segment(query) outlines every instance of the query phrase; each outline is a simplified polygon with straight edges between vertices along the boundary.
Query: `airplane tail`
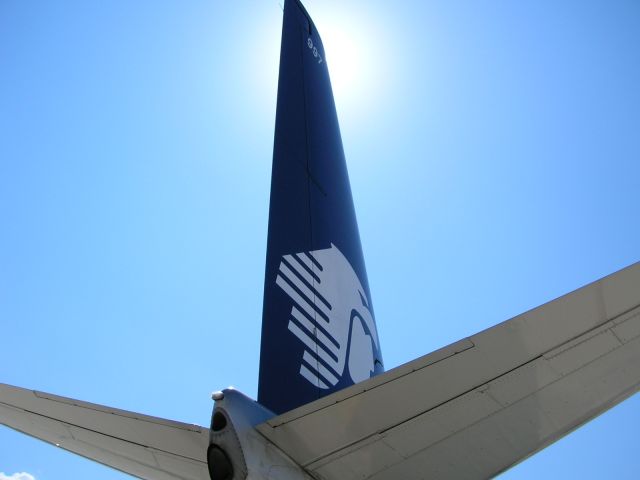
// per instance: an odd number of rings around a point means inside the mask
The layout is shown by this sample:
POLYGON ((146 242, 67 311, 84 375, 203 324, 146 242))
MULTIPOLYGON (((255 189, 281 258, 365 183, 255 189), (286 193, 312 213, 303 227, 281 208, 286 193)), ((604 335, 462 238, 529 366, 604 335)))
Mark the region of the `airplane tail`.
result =
POLYGON ((282 413, 382 372, 383 368, 380 344, 377 332, 338 122, 323 45, 313 22, 299 0, 286 0, 284 10, 272 176, 265 280, 258 402, 276 413, 282 413))

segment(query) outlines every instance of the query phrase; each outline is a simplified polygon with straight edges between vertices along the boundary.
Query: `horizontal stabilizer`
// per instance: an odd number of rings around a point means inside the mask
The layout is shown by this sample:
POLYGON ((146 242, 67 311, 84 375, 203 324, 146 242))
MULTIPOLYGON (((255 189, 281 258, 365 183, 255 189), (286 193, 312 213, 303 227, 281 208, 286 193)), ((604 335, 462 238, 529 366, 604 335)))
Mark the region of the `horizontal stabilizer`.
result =
POLYGON ((167 480, 205 480, 209 478, 206 456, 209 439, 209 429, 198 426, 171 421, 16 387, 0 384, 0 423, 46 442, 142 479, 167 480))
POLYGON ((274 418, 256 428, 313 475, 326 480, 372 479, 379 480, 442 478, 471 479, 491 478, 536 452, 638 391, 640 387, 640 262, 625 269, 496 326, 371 379, 274 418))

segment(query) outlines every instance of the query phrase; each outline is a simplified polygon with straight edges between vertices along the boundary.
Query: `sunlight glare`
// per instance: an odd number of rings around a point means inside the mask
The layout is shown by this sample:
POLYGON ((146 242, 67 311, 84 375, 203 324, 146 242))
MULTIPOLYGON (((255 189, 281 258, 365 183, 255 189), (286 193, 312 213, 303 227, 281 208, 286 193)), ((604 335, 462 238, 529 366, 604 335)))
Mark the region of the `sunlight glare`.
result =
POLYGON ((393 71, 388 60, 387 51, 390 43, 388 38, 388 28, 361 6, 352 5, 341 2, 315 2, 307 1, 310 13, 313 17, 323 42, 327 64, 329 71, 337 110, 342 121, 356 122, 376 110, 378 100, 385 97, 384 90, 388 87, 389 73, 393 71))
POLYGON ((324 28, 323 41, 327 58, 327 65, 329 69, 333 90, 335 95, 341 97, 349 97, 352 92, 358 88, 358 83, 364 83, 358 81, 362 77, 366 77, 365 70, 367 58, 363 58, 366 52, 359 47, 355 38, 352 37, 349 31, 339 28, 324 28))
POLYGON ((362 104, 371 92, 372 81, 375 77, 375 63, 368 46, 366 29, 354 21, 352 17, 347 18, 341 17, 340 21, 333 18, 329 21, 325 21, 319 28, 325 50, 327 65, 330 73, 331 81, 336 103, 342 106, 354 103, 362 104))

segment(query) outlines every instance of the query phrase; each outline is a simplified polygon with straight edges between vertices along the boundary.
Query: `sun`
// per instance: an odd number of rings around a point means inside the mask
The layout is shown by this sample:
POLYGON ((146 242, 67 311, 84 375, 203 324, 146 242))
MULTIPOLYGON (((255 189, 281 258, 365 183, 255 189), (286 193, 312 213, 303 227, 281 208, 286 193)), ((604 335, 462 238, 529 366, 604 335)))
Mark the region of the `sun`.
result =
POLYGON ((337 104, 343 107, 361 107, 375 92, 380 85, 382 74, 376 61, 376 51, 370 40, 375 37, 370 32, 371 24, 362 21, 362 15, 356 16, 355 12, 350 12, 346 9, 341 9, 340 15, 329 15, 319 8, 315 19, 322 40, 334 95, 337 104))
POLYGON ((366 58, 364 58, 365 52, 359 48, 355 38, 350 33, 350 32, 340 28, 328 28, 324 26, 322 35, 328 69, 329 69, 332 87, 335 95, 339 97, 348 97, 358 86, 362 87, 366 76, 366 58))

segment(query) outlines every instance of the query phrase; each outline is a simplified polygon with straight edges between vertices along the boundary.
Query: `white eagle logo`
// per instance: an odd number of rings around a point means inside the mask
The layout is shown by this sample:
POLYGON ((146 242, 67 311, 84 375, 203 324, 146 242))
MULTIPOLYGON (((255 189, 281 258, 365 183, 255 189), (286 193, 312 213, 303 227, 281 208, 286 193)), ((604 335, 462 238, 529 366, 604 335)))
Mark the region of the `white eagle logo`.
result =
POLYGON ((375 324, 365 292, 353 268, 339 249, 332 243, 330 248, 287 255, 283 256, 275 283, 286 292, 293 302, 288 328, 306 347, 301 361, 300 374, 315 386, 326 389, 336 385, 342 376, 347 363, 350 376, 354 383, 370 378, 375 368, 373 345, 378 348, 378 338, 375 324))

